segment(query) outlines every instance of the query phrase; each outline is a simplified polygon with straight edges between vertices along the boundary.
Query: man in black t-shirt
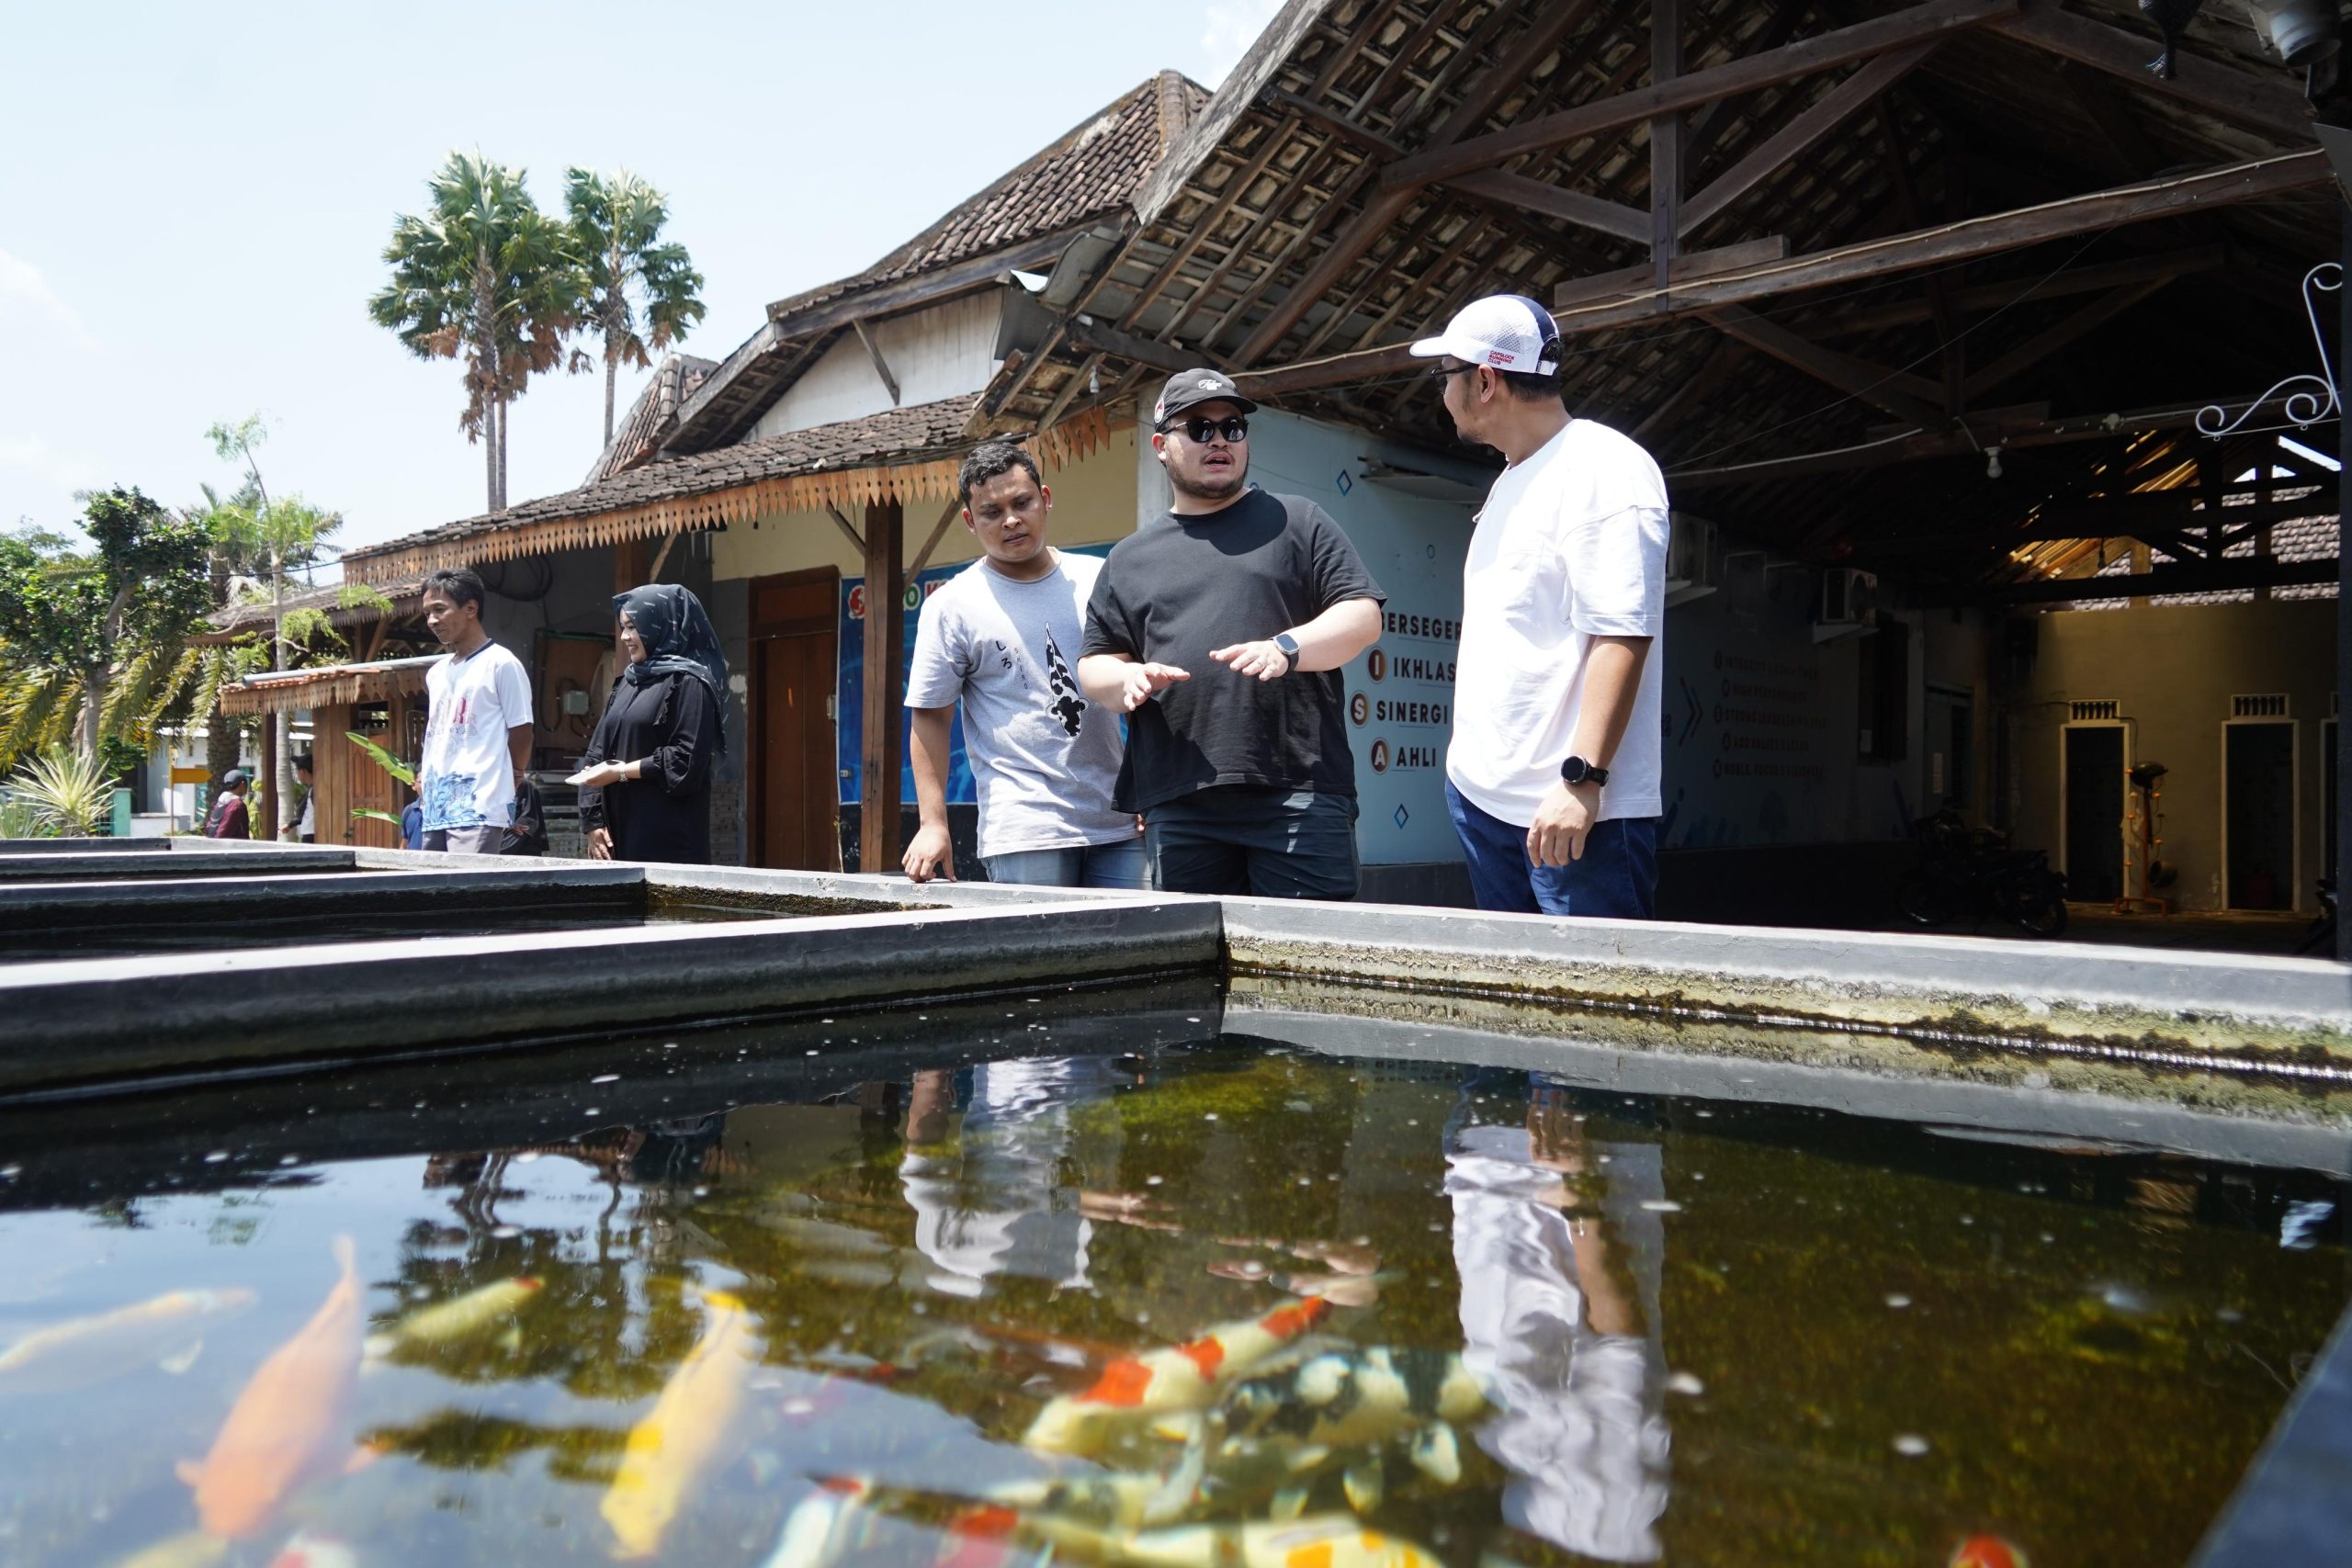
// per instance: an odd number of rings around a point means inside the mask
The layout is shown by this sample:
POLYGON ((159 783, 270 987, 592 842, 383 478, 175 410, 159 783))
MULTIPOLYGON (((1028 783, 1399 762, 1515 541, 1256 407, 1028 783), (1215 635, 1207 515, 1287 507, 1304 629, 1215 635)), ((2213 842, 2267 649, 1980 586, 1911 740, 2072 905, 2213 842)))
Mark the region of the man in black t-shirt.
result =
POLYGON ((1248 485, 1248 419, 1256 408, 1223 374, 1202 368, 1171 377, 1155 408, 1152 444, 1173 489, 1171 509, 1113 547, 1091 597, 1078 678, 1089 699, 1129 714, 1128 742, 1114 803, 1144 815, 1154 886, 1166 891, 1345 899, 1356 893, 1355 788, 1340 668, 1377 640, 1384 595, 1335 522, 1309 500, 1275 496, 1248 485))

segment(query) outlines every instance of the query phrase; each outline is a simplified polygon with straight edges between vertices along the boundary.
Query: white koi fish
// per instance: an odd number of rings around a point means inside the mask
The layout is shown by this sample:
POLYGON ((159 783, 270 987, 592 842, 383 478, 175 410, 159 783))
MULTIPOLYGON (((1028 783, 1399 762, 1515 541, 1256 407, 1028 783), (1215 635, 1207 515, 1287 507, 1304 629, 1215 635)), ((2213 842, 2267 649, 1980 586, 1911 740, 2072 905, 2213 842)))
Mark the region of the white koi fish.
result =
POLYGON ((251 1306, 256 1298, 251 1290, 173 1291, 139 1303, 41 1328, 24 1335, 0 1352, 0 1394, 52 1393, 85 1387, 151 1364, 185 1371, 204 1334, 215 1325, 251 1306))
POLYGON ((230 1542, 224 1538, 201 1530, 190 1530, 156 1543, 118 1561, 112 1568, 209 1568, 227 1553, 230 1542))
POLYGON ((1348 1514, 1326 1514, 1291 1520, 1193 1526, 1151 1530, 1102 1530, 1043 1515, 1023 1521, 1024 1531, 1107 1562, 1140 1568, 1438 1568, 1438 1559, 1409 1541, 1369 1529, 1348 1514))
POLYGON ((350 1544, 336 1538, 317 1534, 306 1529, 299 1531, 288 1540, 268 1564, 268 1568, 358 1568, 359 1555, 350 1544))
POLYGON ((862 1527, 870 1523, 865 1503, 872 1491, 870 1484, 856 1478, 826 1478, 791 1511, 775 1548, 763 1568, 828 1568, 854 1547, 862 1527))
POLYGON ((1023 1439, 1026 1447, 1041 1451, 1083 1456, 1097 1454, 1117 1433, 1167 1415, 1208 1407, 1221 1390, 1314 1325, 1330 1309, 1324 1300, 1309 1296, 1259 1317, 1224 1325, 1186 1344, 1112 1361, 1088 1391, 1054 1399, 1040 1412, 1023 1439))
POLYGON ((537 1297, 542 1284, 536 1277, 521 1276, 489 1283, 450 1300, 425 1306, 400 1320, 390 1330, 369 1337, 366 1344, 366 1357, 371 1361, 383 1359, 401 1347, 447 1344, 485 1333, 514 1315, 537 1297))
POLYGON ((632 1559, 652 1556, 691 1488, 718 1451, 739 1409, 755 1363, 750 1314, 739 1298, 724 1292, 706 1292, 703 1298, 711 1314, 702 1337, 669 1380, 652 1410, 630 1430, 621 1463, 599 1509, 616 1535, 617 1557, 632 1559))
POLYGON ((225 1538, 247 1537, 270 1520, 298 1485, 351 1456, 346 1426, 350 1396, 359 1369, 365 1292, 357 1277, 353 1240, 345 1235, 333 1243, 341 1276, 309 1322, 266 1359, 240 1394, 202 1465, 182 1464, 178 1474, 192 1487, 203 1529, 225 1538))

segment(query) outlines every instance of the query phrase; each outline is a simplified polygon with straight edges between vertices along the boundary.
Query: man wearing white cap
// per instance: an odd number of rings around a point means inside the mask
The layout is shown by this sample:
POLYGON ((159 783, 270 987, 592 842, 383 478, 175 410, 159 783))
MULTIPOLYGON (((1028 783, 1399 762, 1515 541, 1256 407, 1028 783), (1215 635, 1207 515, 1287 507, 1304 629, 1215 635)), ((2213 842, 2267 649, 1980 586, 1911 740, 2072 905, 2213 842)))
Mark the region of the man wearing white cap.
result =
POLYGON ((1660 793, 1660 650, 1668 517, 1663 478, 1650 455, 1617 430, 1568 415, 1561 396, 1561 338, 1548 311, 1527 297, 1499 294, 1473 302, 1411 353, 1441 361, 1432 373, 1461 438, 1499 449, 1508 463, 1479 513, 1467 555, 1447 795, 1481 909, 1627 919, 1653 914, 1660 793))

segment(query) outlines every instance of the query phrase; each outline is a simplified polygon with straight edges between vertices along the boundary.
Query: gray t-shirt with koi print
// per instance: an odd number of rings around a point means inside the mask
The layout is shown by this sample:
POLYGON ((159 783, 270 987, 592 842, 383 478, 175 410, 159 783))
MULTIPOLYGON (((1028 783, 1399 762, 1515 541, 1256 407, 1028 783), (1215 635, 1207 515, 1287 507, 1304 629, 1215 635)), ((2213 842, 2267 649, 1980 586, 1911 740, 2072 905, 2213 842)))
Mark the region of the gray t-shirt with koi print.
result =
POLYGON ((1075 676, 1085 608, 1103 563, 1099 558, 1057 551, 1057 569, 1036 581, 1016 581, 980 559, 940 587, 922 605, 904 702, 909 708, 941 708, 962 702, 965 748, 976 783, 980 856, 1122 841, 1135 836, 1134 818, 1111 806, 1125 746, 1118 713, 1088 703, 1075 676))

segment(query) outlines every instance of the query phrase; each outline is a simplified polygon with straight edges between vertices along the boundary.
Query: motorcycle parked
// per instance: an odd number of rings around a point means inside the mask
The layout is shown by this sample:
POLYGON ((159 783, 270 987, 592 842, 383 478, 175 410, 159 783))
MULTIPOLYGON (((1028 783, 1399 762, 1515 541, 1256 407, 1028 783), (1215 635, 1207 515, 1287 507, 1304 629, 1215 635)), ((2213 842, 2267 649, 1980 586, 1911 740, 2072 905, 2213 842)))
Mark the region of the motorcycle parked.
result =
POLYGON ((2006 835, 1990 829, 1970 829, 1954 811, 1945 810, 1915 822, 1913 834, 1920 852, 1919 863, 1902 874, 1895 886, 1896 905, 1905 919, 1922 927, 1939 927, 1964 913, 1973 915, 1979 929, 1986 917, 1998 917, 2034 937, 2053 938, 2064 933, 2068 924, 2064 878, 2050 869, 2045 852, 2010 850, 2006 835))

